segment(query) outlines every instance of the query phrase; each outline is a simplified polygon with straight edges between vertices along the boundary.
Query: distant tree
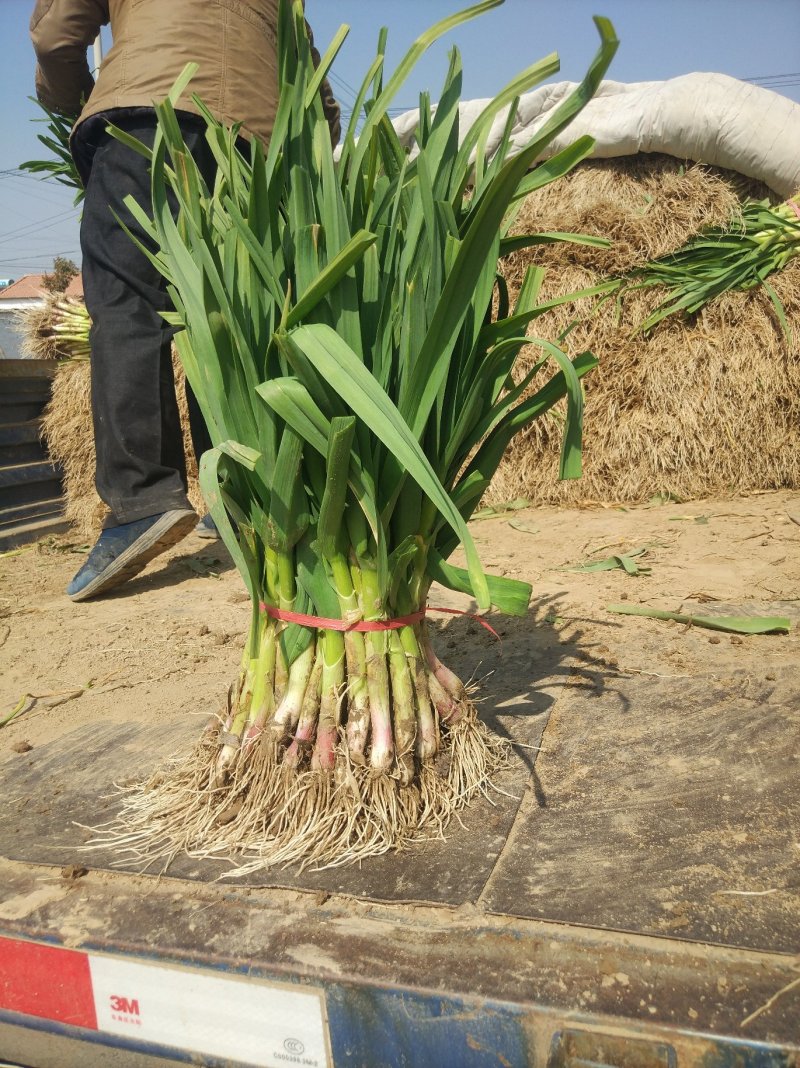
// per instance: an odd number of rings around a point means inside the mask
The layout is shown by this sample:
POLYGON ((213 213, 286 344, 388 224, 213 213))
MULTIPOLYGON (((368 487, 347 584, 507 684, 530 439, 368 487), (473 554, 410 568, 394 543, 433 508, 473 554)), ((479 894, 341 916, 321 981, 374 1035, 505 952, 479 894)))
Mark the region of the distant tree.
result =
POLYGON ((55 294, 64 293, 73 278, 79 274, 79 269, 73 261, 58 255, 54 260, 52 272, 43 276, 42 285, 49 292, 55 294))

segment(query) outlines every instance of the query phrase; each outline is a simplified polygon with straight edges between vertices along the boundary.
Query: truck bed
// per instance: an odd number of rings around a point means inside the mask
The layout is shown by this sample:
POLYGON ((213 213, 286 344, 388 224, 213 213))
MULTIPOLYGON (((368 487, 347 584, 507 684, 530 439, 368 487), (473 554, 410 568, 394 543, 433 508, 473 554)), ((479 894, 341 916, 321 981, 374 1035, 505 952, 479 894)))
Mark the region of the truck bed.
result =
MULTIPOLYGON (((228 862, 176 857, 165 875, 120 852, 85 846, 93 828, 114 815, 120 802, 115 784, 150 772, 159 759, 190 748, 199 727, 195 716, 141 722, 133 714, 80 723, 24 753, 7 754, 0 770, 0 1055, 35 1068, 187 1062, 214 1065, 513 1065, 800 1065, 800 831, 797 640, 767 637, 710 643, 709 631, 583 613, 571 586, 561 599, 542 597, 529 620, 501 628, 502 644, 490 652, 465 618, 440 628, 449 663, 466 675, 476 655, 497 658, 480 714, 515 746, 514 766, 449 828, 446 838, 354 866, 302 872, 284 868, 230 880, 228 862)), ((800 615, 796 601, 716 601, 716 613, 800 615)), ((480 532, 496 547, 493 522, 480 532)))

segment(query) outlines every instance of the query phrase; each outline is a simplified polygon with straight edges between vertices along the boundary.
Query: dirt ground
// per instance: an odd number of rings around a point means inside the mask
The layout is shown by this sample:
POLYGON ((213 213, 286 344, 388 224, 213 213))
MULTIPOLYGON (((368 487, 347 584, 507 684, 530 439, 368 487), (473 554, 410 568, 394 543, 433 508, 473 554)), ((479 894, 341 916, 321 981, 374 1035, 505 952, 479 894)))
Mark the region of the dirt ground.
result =
MULTIPOLYGON (((644 506, 571 509, 519 507, 473 522, 472 529, 487 571, 526 579, 534 583, 531 609, 534 625, 554 629, 585 663, 587 657, 635 675, 685 677, 695 672, 750 672, 759 679, 797 664, 800 633, 747 637, 731 636, 672 623, 610 614, 606 606, 625 601, 662 609, 712 613, 729 611, 800 616, 800 507, 797 494, 777 491, 730 500, 683 503, 655 500, 644 506), (635 560, 646 572, 632 576, 619 569, 589 573, 564 570, 574 564, 646 548, 635 560)), ((155 723, 189 715, 198 716, 198 732, 207 715, 221 710, 227 687, 236 674, 250 613, 243 586, 221 543, 191 536, 114 594, 95 602, 72 604, 63 591, 88 549, 63 535, 0 557, 0 721, 21 703, 25 710, 0 731, 0 756, 35 747, 79 726, 99 719, 155 723)), ((502 671, 502 651, 481 628, 472 627, 470 644, 485 695, 492 700, 492 672, 502 671)), ((430 603, 469 609, 469 599, 435 590, 430 603)), ((531 620, 495 617, 503 636, 531 626, 531 620)), ((463 620, 437 623, 446 653, 449 628, 461 628, 463 620)))

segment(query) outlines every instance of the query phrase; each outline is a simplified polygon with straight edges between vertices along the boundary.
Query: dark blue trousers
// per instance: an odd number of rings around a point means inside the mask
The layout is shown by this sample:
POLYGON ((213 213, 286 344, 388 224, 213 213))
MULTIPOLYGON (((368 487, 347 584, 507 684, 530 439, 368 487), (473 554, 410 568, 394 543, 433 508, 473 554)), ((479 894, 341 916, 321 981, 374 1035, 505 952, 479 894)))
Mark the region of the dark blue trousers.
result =
MULTIPOLYGON (((85 299, 92 320, 91 339, 92 406, 97 459, 96 476, 97 491, 110 510, 106 527, 126 523, 175 508, 189 507, 186 491, 186 467, 171 358, 173 330, 160 315, 171 307, 163 277, 115 220, 116 213, 143 243, 148 240, 123 202, 129 194, 151 214, 150 172, 147 160, 109 135, 105 129, 110 122, 152 147, 156 126, 155 113, 149 109, 121 109, 90 118, 74 132, 72 150, 86 187, 81 226, 82 270, 85 299)), ((215 161, 205 141, 205 123, 185 112, 180 117, 185 140, 207 182, 213 182, 215 161)), ((194 450, 198 458, 211 444, 196 401, 187 385, 187 397, 194 450)))

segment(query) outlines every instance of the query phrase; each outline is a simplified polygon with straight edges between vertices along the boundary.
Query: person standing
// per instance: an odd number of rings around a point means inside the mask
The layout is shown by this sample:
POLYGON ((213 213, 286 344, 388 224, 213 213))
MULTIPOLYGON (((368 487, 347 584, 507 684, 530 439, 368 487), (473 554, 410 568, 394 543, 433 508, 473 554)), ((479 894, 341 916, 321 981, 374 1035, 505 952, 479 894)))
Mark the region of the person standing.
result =
MULTIPOLYGON (((36 96, 46 107, 75 120, 70 145, 85 191, 81 229, 82 269, 85 300, 90 317, 92 408, 97 460, 96 487, 109 512, 102 531, 86 562, 66 588, 75 602, 98 596, 128 580, 196 527, 198 519, 186 496, 186 468, 171 359, 172 329, 160 314, 171 307, 162 276, 124 231, 119 218, 145 246, 149 240, 123 202, 130 195, 149 213, 151 205, 149 161, 107 133, 109 122, 152 147, 157 125, 153 103, 164 99, 188 61, 198 63, 198 73, 176 105, 182 135, 207 183, 213 183, 215 164, 205 137, 205 123, 191 97, 195 93, 224 125, 241 124, 241 137, 269 142, 278 101, 277 23, 280 0, 44 0, 37 0, 29 27, 36 57, 36 96), (102 27, 110 24, 113 43, 94 82, 87 60, 87 51, 102 27)), ((187 388, 192 443, 198 458, 211 444, 196 401, 187 388)), ((334 143, 339 137, 339 109, 326 80, 320 92, 334 143)))

